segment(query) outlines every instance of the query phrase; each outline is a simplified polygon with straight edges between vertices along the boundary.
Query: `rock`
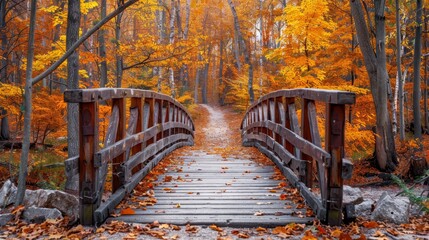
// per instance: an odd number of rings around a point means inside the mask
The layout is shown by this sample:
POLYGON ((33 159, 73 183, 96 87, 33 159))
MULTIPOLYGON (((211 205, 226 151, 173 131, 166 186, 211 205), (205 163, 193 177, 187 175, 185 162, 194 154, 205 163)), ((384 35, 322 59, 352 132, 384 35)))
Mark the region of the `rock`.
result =
POLYGON ((12 204, 15 198, 17 189, 15 185, 9 180, 7 180, 4 184, 0 191, 0 208, 4 208, 9 205, 12 204))
POLYGON ((378 221, 383 221, 392 222, 396 224, 400 224, 409 222, 410 202, 408 198, 404 197, 392 197, 386 192, 384 192, 378 201, 372 214, 372 219, 378 221))
POLYGON ((4 226, 5 225, 14 218, 14 215, 10 213, 5 213, 7 214, 0 214, 0 226, 4 226))
POLYGON ((369 217, 371 214, 372 206, 374 203, 374 201, 369 199, 365 200, 362 203, 355 205, 355 209, 356 215, 360 216, 369 217))
POLYGON ((349 186, 345 185, 343 187, 343 204, 351 204, 356 205, 362 203, 364 200, 362 195, 362 191, 358 188, 353 188, 349 186))
POLYGON ((62 218, 62 216, 61 212, 57 209, 48 208, 28 207, 23 213, 23 218, 28 222, 35 223, 39 223, 43 222, 47 219, 55 219, 62 218))
MULTIPOLYGON (((79 208, 79 202, 77 197, 73 195, 61 191, 55 190, 46 190, 42 189, 34 190, 30 190, 26 189, 23 205, 26 207, 30 207, 32 206, 42 208, 55 208, 59 210, 64 216, 69 216, 73 220, 78 218, 79 208)), ((2 208, 13 203, 14 202, 17 190, 16 186, 8 179, 3 186, 0 191, 0 207, 2 208)))
POLYGON ((55 190, 42 190, 41 189, 32 191, 27 189, 24 201, 24 205, 28 207, 30 206, 34 206, 42 208, 55 208, 59 210, 63 215, 68 216, 72 219, 77 219, 79 210, 79 202, 76 196, 61 191, 55 190))

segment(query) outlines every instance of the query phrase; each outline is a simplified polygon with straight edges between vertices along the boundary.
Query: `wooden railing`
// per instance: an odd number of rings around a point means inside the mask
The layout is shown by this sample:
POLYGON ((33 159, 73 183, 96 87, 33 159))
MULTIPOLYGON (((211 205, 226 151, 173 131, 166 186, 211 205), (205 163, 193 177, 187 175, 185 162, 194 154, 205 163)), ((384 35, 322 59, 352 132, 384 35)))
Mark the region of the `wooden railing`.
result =
POLYGON ((170 97, 150 91, 131 89, 121 89, 104 88, 100 89, 69 90, 64 93, 64 98, 66 102, 79 104, 79 156, 66 160, 66 173, 68 180, 79 174, 80 222, 85 225, 97 225, 103 222, 126 195, 130 193, 141 180, 166 155, 177 148, 187 145, 193 145, 193 136, 194 126, 191 117, 182 105, 170 97), (99 104, 107 104, 111 106, 111 114, 103 148, 99 149, 100 140, 99 117, 99 104), (106 180, 109 170, 108 163, 112 164, 111 170, 112 188, 110 198, 102 200, 106 180), (129 115, 125 111, 129 109, 129 115))
MULTIPOLYGON (((273 92, 262 97, 247 110, 241 125, 243 146, 254 146, 274 161, 292 185, 299 189, 302 195, 321 221, 334 225, 341 225, 342 217, 343 179, 350 178, 353 165, 347 160, 343 159, 344 151, 345 105, 355 103, 355 94, 350 92, 313 89, 293 89, 273 92), (325 103, 326 107, 324 114, 325 127, 324 150, 322 146, 322 140, 319 133, 315 101, 325 103), (317 175, 321 198, 312 192, 313 182, 313 162, 317 167, 317 175), (301 110, 301 127, 298 119, 297 108, 301 110)), ((350 206, 346 207, 350 210, 350 206)))

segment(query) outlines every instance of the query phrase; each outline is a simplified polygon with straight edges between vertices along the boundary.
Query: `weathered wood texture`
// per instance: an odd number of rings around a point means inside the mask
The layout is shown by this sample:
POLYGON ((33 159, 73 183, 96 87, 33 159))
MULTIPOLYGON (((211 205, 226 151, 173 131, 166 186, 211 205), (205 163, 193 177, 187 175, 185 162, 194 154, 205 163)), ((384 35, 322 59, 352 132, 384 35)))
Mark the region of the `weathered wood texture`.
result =
POLYGON ((314 89, 293 89, 273 92, 262 97, 248 109, 241 124, 243 145, 257 147, 262 152, 273 160, 292 184, 300 189, 302 195, 317 214, 319 219, 332 225, 340 225, 342 221, 342 202, 343 180, 351 176, 352 164, 348 161, 343 161, 344 151, 345 105, 355 103, 355 94, 350 92, 314 89), (322 146, 322 141, 319 133, 316 106, 316 101, 326 105, 325 114, 325 127, 324 150, 322 146), (317 197, 309 190, 313 185, 313 165, 317 166, 317 176, 321 197, 317 197), (301 127, 298 122, 297 110, 301 111, 301 127), (300 100, 300 105, 296 104, 300 100))
POLYGON ((68 90, 63 94, 66 102, 79 103, 79 140, 80 152, 78 156, 65 160, 66 176, 70 179, 79 174, 80 221, 85 225, 96 225, 102 223, 125 196, 130 193, 146 174, 166 155, 177 148, 188 145, 193 145, 193 136, 194 126, 191 117, 182 105, 168 96, 150 91, 131 89, 122 89, 103 88, 99 89, 90 89, 68 90), (112 109, 108 129, 105 135, 104 147, 100 149, 100 134, 99 124, 100 120, 98 112, 100 103, 109 104, 112 109), (106 200, 101 198, 105 193, 104 184, 108 178, 112 179, 112 192, 106 200), (111 164, 111 172, 109 177, 108 164, 111 164), (128 101, 130 108, 126 108, 128 101))
MULTIPOLYGON (((134 197, 128 204, 138 206, 134 215, 124 215, 107 219, 139 223, 151 223, 155 221, 179 225, 211 225, 235 227, 273 227, 290 223, 311 223, 315 219, 297 214, 299 211, 305 216, 305 209, 296 209, 297 204, 289 200, 281 200, 280 196, 284 189, 278 186, 280 181, 273 179, 274 167, 262 165, 248 159, 224 158, 218 155, 207 154, 203 152, 194 152, 194 156, 182 156, 183 163, 176 166, 170 166, 169 171, 158 177, 158 182, 154 182, 154 196, 157 201, 155 205, 146 207, 143 211, 134 197), (163 181, 167 175, 173 180, 167 182, 163 181)), ((144 201, 143 197, 137 199, 144 201)))

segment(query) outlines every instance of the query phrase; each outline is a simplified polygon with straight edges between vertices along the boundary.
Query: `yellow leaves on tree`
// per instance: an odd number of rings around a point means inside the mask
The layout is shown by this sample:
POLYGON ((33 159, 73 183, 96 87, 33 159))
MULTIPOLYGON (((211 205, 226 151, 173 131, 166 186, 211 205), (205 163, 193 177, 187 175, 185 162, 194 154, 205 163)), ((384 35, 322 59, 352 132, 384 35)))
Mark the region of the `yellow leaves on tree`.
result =
POLYGON ((32 124, 32 133, 34 142, 43 143, 48 135, 54 133, 58 132, 60 136, 66 136, 65 129, 66 124, 64 120, 65 112, 66 114, 65 104, 63 104, 63 95, 59 92, 55 92, 50 95, 48 91, 44 89, 39 91, 35 91, 33 101, 32 124))
POLYGON ((284 87, 292 88, 293 87, 318 87, 326 77, 326 72, 323 64, 324 60, 323 58, 324 50, 329 46, 332 32, 336 27, 336 23, 331 20, 328 14, 329 10, 327 0, 318 1, 304 0, 298 5, 288 4, 279 20, 286 22, 287 26, 283 31, 280 41, 280 48, 276 49, 267 56, 270 59, 283 62, 285 66, 280 71, 285 78, 284 87))

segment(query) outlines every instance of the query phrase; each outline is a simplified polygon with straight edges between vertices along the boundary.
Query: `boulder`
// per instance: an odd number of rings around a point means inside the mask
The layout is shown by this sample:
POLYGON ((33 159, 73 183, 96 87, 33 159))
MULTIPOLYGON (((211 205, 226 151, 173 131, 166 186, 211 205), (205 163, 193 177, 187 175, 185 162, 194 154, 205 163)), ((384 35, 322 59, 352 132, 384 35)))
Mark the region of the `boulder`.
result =
POLYGON ((43 222, 47 219, 55 219, 62 218, 62 214, 61 213, 58 209, 48 208, 28 207, 23 213, 23 217, 25 221, 33 223, 39 223, 43 222))
POLYGON ((378 221, 382 221, 391 222, 396 224, 400 224, 409 222, 410 206, 410 202, 408 198, 404 197, 392 197, 386 192, 385 191, 377 202, 374 210, 372 214, 372 219, 378 221))
POLYGON ((351 204, 356 205, 361 203, 364 201, 363 197, 362 192, 359 188, 355 188, 345 185, 343 187, 343 204, 348 205, 346 204, 351 204))
POLYGON ((10 213, 5 213, 7 214, 0 214, 0 226, 4 226, 5 225, 14 218, 14 215, 10 213))
POLYGON ((362 203, 355 205, 355 211, 358 216, 360 216, 369 217, 371 214, 372 207, 374 203, 374 201, 369 199, 367 199, 362 202, 362 203))
MULTIPOLYGON (((30 207, 32 206, 42 208, 56 208, 61 212, 63 216, 69 216, 73 220, 78 218, 79 208, 79 201, 77 197, 73 195, 61 191, 55 190, 47 190, 40 189, 36 190, 26 190, 23 205, 26 207, 30 207)), ((17 190, 16 186, 9 180, 7 180, 0 191, 0 207, 4 207, 13 203, 15 199, 17 190)))
POLYGON ((24 201, 24 205, 28 207, 33 206, 41 208, 55 208, 59 210, 63 215, 68 216, 72 219, 77 219, 79 210, 79 202, 77 197, 73 195, 61 191, 55 190, 42 190, 41 189, 32 191, 27 189, 24 201))
POLYGON ((0 208, 4 208, 9 205, 12 204, 15 198, 17 189, 15 185, 9 180, 7 180, 4 184, 0 190, 0 208))

